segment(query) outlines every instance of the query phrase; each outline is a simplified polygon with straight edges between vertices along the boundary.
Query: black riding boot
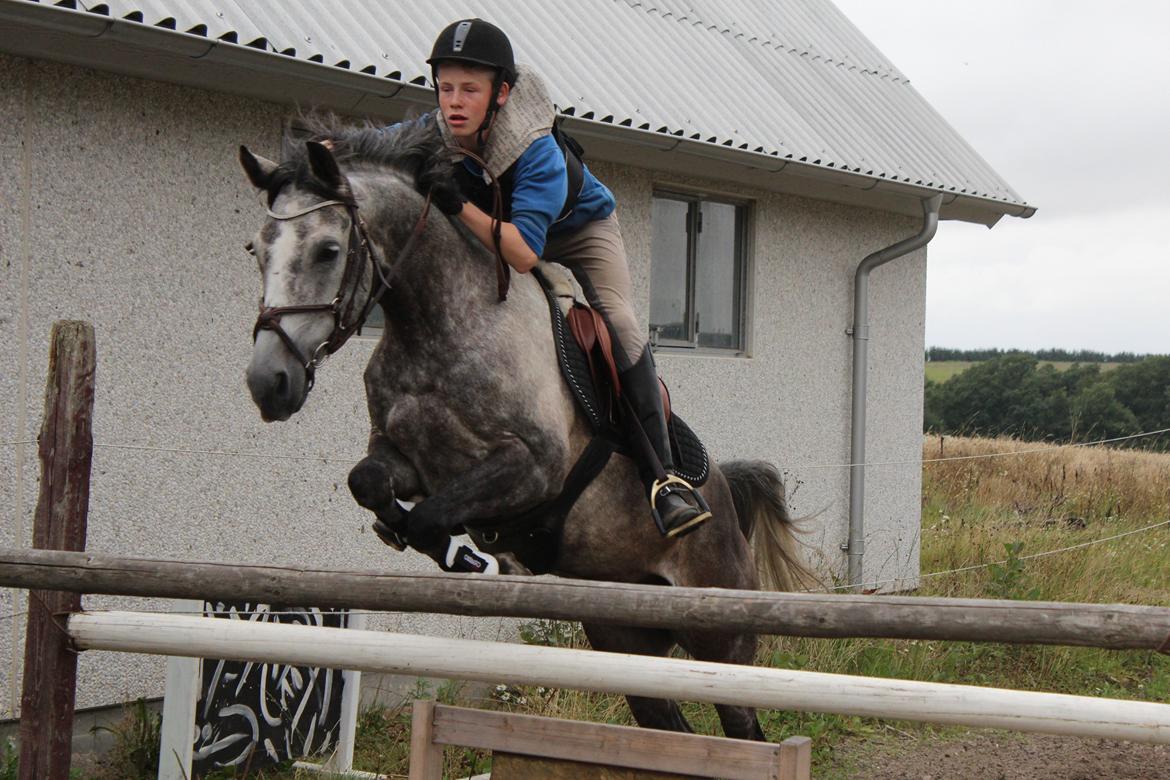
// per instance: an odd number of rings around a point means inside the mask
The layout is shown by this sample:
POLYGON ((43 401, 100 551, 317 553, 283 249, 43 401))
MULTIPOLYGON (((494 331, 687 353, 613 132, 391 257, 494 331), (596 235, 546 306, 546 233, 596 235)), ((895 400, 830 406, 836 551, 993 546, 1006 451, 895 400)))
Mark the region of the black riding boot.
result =
MULTIPOLYGON (((658 470, 648 457, 638 458, 640 476, 647 490, 652 511, 661 532, 668 537, 680 536, 694 530, 711 517, 696 490, 685 481, 670 473, 674 467, 658 377, 648 345, 635 364, 620 374, 622 393, 632 406, 637 419, 636 423, 640 425, 661 466, 658 470)), ((636 452, 640 438, 637 431, 630 431, 636 452)))

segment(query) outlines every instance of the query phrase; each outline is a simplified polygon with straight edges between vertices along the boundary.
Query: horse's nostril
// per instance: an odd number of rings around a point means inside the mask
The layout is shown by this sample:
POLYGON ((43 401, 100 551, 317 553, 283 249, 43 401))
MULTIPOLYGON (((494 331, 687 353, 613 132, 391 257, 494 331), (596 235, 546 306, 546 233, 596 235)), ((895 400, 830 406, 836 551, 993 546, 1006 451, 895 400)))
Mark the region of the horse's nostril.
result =
POLYGON ((275 383, 275 392, 276 396, 281 397, 286 396, 289 391, 289 378, 287 372, 283 371, 276 372, 275 383))

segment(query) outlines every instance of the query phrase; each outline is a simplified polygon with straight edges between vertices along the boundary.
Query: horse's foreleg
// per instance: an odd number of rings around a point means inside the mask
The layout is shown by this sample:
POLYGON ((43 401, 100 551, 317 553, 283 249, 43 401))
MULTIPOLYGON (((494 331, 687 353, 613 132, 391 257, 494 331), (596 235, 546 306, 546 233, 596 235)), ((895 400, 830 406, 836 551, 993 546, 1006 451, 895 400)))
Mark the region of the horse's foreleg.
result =
POLYGON ((518 439, 510 439, 494 449, 488 456, 415 506, 407 517, 407 535, 411 546, 442 564, 452 532, 469 521, 500 516, 524 509, 547 497, 552 484, 547 458, 536 457, 533 446, 518 439))
POLYGON ((398 495, 409 497, 419 493, 417 474, 413 467, 383 435, 375 431, 371 433, 368 448, 368 455, 351 470, 348 479, 349 488, 356 502, 376 515, 375 530, 386 543, 401 549, 401 538, 405 533, 405 512, 396 500, 398 495))
MULTIPOLYGON (((665 630, 590 624, 581 624, 594 650, 663 657, 667 656, 675 643, 669 632, 665 630)), ((683 732, 693 732, 676 701, 636 696, 625 696, 635 720, 640 727, 683 732)))

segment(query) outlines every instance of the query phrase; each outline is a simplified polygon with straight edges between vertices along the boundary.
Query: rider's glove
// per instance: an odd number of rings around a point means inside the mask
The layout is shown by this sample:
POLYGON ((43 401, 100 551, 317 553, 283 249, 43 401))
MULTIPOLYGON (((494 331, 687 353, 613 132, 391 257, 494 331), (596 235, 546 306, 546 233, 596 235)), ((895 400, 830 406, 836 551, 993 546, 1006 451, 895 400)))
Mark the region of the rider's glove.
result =
POLYGON ((440 186, 431 190, 431 202, 447 216, 456 216, 461 212, 467 199, 457 186, 440 186))

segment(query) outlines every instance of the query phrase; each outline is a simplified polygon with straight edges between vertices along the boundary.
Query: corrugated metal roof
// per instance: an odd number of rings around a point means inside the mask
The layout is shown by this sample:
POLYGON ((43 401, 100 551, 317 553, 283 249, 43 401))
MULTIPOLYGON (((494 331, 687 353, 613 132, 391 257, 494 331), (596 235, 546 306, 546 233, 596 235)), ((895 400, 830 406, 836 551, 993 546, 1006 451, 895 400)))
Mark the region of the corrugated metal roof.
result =
POLYGON ((435 0, 425 3, 390 0, 114 0, 105 2, 24 0, 66 6, 96 14, 184 32, 403 82, 422 84, 430 77, 425 61, 433 37, 450 21, 471 16, 487 18, 510 32, 519 59, 545 73, 554 100, 564 114, 654 132, 819 168, 837 170, 1020 206, 1025 203, 829 0, 435 0))

